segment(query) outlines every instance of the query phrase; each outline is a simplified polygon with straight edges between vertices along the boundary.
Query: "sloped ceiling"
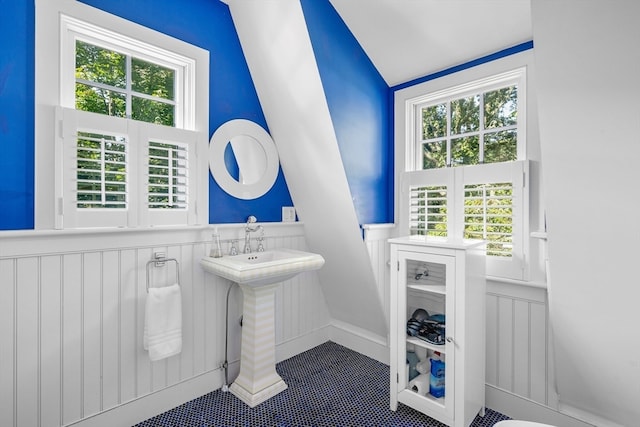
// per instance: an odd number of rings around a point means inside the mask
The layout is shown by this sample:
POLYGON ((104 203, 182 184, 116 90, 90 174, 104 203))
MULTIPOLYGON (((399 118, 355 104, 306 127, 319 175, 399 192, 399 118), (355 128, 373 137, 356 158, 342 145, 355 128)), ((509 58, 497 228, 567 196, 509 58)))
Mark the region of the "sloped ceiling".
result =
POLYGON ((329 0, 363 48, 389 86, 393 86, 449 68, 527 41, 532 39, 530 0, 329 0))

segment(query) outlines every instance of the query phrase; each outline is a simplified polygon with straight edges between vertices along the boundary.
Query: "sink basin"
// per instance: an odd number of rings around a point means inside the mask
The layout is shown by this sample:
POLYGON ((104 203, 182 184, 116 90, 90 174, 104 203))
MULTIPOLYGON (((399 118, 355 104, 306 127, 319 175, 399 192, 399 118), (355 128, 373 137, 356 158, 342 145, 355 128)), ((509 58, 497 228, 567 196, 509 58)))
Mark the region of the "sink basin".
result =
POLYGON ((319 269, 324 265, 324 259, 321 255, 297 250, 281 248, 247 254, 241 254, 233 256, 224 256, 220 258, 206 257, 201 259, 201 265, 207 271, 242 285, 252 287, 256 287, 281 282, 291 278, 302 272, 319 269))

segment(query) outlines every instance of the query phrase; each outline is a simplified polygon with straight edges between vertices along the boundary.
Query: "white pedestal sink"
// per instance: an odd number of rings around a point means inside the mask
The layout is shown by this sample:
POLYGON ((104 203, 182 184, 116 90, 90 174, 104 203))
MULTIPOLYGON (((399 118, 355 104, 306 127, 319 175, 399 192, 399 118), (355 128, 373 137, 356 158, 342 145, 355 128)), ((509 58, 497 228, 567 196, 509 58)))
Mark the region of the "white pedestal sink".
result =
POLYGON ((242 289, 244 298, 240 369, 239 374, 229 390, 252 408, 286 389, 287 385, 277 373, 275 369, 275 291, 278 283, 288 279, 302 272, 318 269, 324 265, 324 258, 318 254, 288 249, 276 249, 268 251, 218 258, 206 257, 201 260, 201 265, 209 272, 238 283, 242 289))

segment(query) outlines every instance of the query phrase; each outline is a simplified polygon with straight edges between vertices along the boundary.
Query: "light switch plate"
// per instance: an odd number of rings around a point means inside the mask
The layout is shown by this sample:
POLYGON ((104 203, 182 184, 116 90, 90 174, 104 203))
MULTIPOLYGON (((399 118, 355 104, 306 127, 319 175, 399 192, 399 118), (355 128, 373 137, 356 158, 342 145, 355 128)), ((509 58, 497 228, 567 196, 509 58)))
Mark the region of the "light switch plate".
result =
POLYGON ((295 208, 293 207, 282 207, 282 221, 285 222, 295 222, 296 220, 296 215, 295 208))

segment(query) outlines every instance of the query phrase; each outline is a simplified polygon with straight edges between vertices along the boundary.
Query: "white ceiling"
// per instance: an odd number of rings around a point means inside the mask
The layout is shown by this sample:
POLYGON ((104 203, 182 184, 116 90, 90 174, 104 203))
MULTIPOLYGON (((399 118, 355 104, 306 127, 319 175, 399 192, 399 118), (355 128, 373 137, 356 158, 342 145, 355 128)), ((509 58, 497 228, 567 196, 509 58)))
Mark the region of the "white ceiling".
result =
POLYGON ((329 0, 335 8, 383 77, 389 86, 394 86, 487 55, 532 39, 530 0, 329 0))

